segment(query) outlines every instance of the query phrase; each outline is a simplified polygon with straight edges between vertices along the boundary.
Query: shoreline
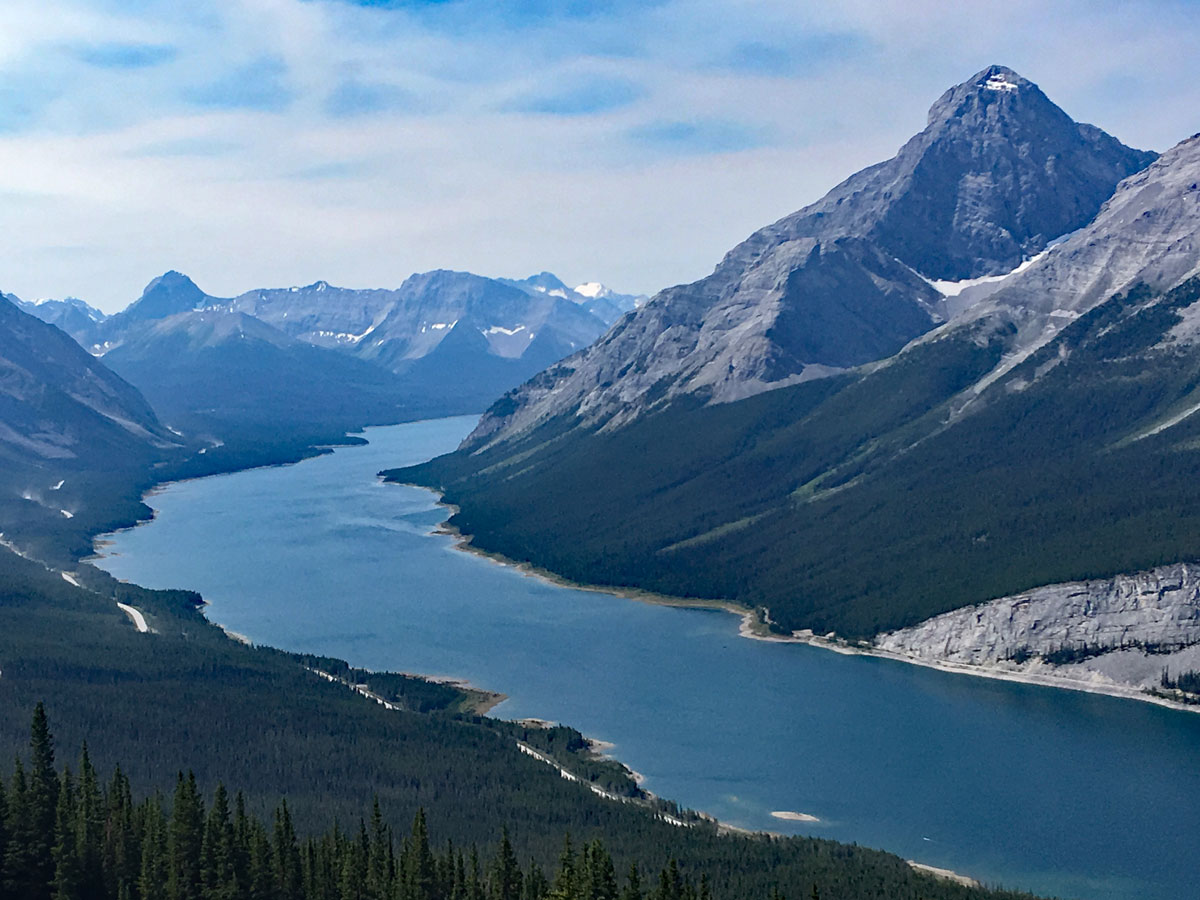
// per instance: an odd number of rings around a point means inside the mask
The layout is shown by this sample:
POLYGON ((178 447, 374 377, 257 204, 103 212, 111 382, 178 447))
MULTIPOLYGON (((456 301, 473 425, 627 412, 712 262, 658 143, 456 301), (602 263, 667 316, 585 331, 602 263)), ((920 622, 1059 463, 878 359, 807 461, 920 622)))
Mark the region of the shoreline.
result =
MULTIPOLYGON (((577 582, 536 565, 516 561, 499 553, 482 549, 473 543, 473 536, 465 534, 444 520, 430 533, 452 537, 454 549, 481 557, 530 577, 561 587, 610 595, 634 601, 672 607, 721 610, 741 617, 738 636, 751 640, 804 645, 844 655, 867 656, 938 670, 943 672, 1139 701, 1182 712, 1200 713, 1200 704, 1189 704, 1147 692, 1137 687, 1088 681, 1050 674, 1024 673, 1007 669, 920 658, 834 637, 816 635, 810 632, 796 632, 786 635, 773 632, 759 619, 757 611, 732 601, 682 598, 634 588, 619 588, 577 582)), ((420 484, 384 481, 388 483, 426 490, 438 497, 436 505, 456 514, 460 507, 442 500, 440 491, 420 484)))
MULTIPOLYGON (((787 643, 799 642, 796 638, 772 633, 754 610, 730 601, 681 598, 638 589, 623 589, 578 583, 528 564, 523 564, 473 546, 470 538, 444 522, 430 533, 454 537, 453 548, 478 555, 494 563, 514 568, 527 577, 535 577, 557 586, 608 594, 639 602, 675 607, 719 610, 741 616, 738 635, 751 639, 787 643)), ((341 449, 359 446, 369 441, 362 437, 367 428, 384 426, 366 426, 355 434, 347 433, 348 441, 311 447, 309 452, 298 458, 256 463, 247 466, 176 478, 155 483, 145 490, 141 500, 151 513, 91 537, 91 553, 77 559, 80 564, 90 564, 111 554, 104 551, 115 542, 107 537, 150 524, 157 518, 158 511, 146 501, 180 483, 259 469, 296 465, 341 449)), ((399 673, 437 683, 450 683, 466 695, 459 714, 484 717, 509 698, 506 694, 475 687, 465 679, 405 672, 399 673)), ((749 828, 732 824, 703 811, 694 811, 701 821, 711 823, 719 834, 753 837, 786 838, 795 836, 766 829, 749 828)), ((390 709, 399 708, 368 689, 344 681, 323 671, 307 669, 323 680, 339 684, 371 701, 390 709)), ((969 877, 946 869, 905 859, 905 863, 920 873, 971 885, 979 883, 969 877)), ((606 741, 585 736, 590 754, 620 762, 640 787, 646 778, 607 752, 616 748, 606 741)), ((199 611, 204 620, 219 629, 228 640, 251 647, 256 646, 252 639, 209 618, 202 606, 199 611)), ((798 814, 776 818, 811 824, 820 823, 816 817, 798 814)), ((437 497, 436 505, 453 510, 458 508, 443 501, 439 492, 420 485, 408 485, 430 491, 437 497)), ((657 813, 668 820, 674 817, 657 813)), ((680 826, 689 824, 678 820, 680 826)))

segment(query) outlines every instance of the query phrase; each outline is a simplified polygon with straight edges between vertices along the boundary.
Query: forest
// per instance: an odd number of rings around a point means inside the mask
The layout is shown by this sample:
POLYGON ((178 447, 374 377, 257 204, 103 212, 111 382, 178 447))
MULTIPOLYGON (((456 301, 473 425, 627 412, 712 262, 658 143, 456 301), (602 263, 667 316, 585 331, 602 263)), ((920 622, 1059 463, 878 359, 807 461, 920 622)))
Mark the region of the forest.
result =
MULTIPOLYGON (((283 798, 266 821, 250 812, 242 791, 231 794, 219 780, 206 803, 193 773, 178 772, 169 802, 161 792, 138 798, 121 766, 104 778, 93 764, 86 742, 81 748, 76 769, 56 764, 55 745, 43 703, 33 711, 27 756, 17 760, 7 786, 0 778, 0 897, 4 900, 421 900, 712 900, 716 895, 703 862, 689 873, 672 857, 645 874, 635 861, 619 879, 614 860, 599 837, 575 846, 569 832, 563 836, 556 862, 548 870, 534 858, 521 863, 505 826, 489 852, 448 842, 440 850, 433 847, 424 808, 419 808, 406 834, 386 822, 376 797, 369 814, 343 826, 335 820, 316 833, 301 834, 283 798)), ((970 896, 961 886, 932 881, 917 897, 970 896)), ((815 879, 804 898, 831 897, 815 879)), ((779 886, 772 884, 762 900, 784 900, 779 886)))
POLYGON ((618 429, 598 430, 558 419, 510 442, 456 453, 384 475, 441 490, 458 511, 450 521, 483 550, 541 567, 580 582, 766 607, 780 626, 863 639, 947 611, 1046 584, 1103 577, 1198 557, 1200 542, 1200 417, 1185 418, 1167 430, 1140 435, 1196 403, 1200 365, 1195 349, 1173 348, 1162 336, 1200 295, 1198 278, 1161 297, 1138 287, 1091 310, 975 400, 969 414, 959 415, 959 395, 1000 361, 1005 334, 995 331, 928 341, 882 365, 714 406, 694 397, 672 403, 618 429))
POLYGON ((330 834, 336 822, 345 835, 359 835, 359 820, 372 821, 374 805, 389 828, 406 828, 424 810, 431 846, 477 847, 480 860, 492 860, 505 830, 526 873, 532 860, 551 878, 568 832, 580 849, 600 839, 622 877, 635 864, 650 879, 671 861, 698 892, 704 874, 713 897, 807 897, 815 883, 826 897, 966 900, 1025 896, 956 885, 913 870, 904 860, 885 852, 814 838, 725 832, 710 820, 696 819, 690 828, 668 824, 652 805, 600 798, 587 787, 594 783, 620 793, 629 780, 617 764, 582 755, 583 738, 570 728, 533 731, 527 726, 460 713, 444 685, 426 691, 419 679, 385 678, 381 681, 405 701, 391 710, 311 671, 313 659, 233 641, 202 617, 199 596, 188 591, 152 591, 113 581, 97 569, 81 568, 81 589, 41 565, 0 548, 0 759, 25 759, 5 787, 7 835, 21 831, 20 782, 39 769, 43 809, 62 778, 50 779, 45 754, 30 754, 28 721, 41 702, 64 748, 88 747, 87 767, 70 751, 76 797, 86 768, 121 774, 132 798, 173 797, 183 771, 202 797, 214 798, 221 783, 240 791, 247 815, 269 823, 284 800, 300 844, 330 834), (566 781, 554 768, 518 750, 517 741, 527 742, 570 769, 581 781, 566 781), (138 634, 115 604, 118 599, 142 610, 154 631, 138 634))

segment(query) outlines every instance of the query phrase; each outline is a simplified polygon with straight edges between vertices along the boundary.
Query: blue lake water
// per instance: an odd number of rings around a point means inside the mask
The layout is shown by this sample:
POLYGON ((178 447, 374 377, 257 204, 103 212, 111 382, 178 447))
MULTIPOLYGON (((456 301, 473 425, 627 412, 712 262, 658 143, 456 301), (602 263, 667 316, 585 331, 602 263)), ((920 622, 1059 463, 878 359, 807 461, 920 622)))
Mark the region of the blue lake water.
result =
POLYGON ((428 491, 379 483, 377 470, 429 459, 456 446, 475 420, 461 417, 368 430, 369 447, 347 448, 294 466, 262 469, 170 485, 148 501, 159 513, 152 523, 113 535, 102 566, 117 576, 151 587, 197 589, 209 600, 209 618, 260 643, 345 658, 356 666, 460 677, 510 696, 492 715, 556 719, 616 745, 615 755, 646 777, 646 788, 742 827, 826 836, 881 848, 994 883, 1093 900, 1164 900, 1200 896, 1195 868, 1200 837, 1200 717, 1139 702, 943 673, 895 662, 738 638, 738 618, 725 612, 665 607, 556 586, 454 548, 451 538, 430 533, 446 514, 428 491), (819 816, 819 825, 787 823, 769 815, 779 809, 819 816))

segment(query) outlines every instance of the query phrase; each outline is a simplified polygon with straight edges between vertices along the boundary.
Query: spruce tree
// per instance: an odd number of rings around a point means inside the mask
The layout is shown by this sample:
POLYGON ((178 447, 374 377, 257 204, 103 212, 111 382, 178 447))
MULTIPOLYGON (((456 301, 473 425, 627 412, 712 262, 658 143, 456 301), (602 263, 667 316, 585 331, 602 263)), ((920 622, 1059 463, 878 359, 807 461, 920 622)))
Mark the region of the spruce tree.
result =
POLYGON ((369 834, 369 843, 367 867, 366 893, 370 900, 391 900, 393 888, 391 834, 383 819, 377 795, 374 799, 369 834))
POLYGON ((8 836, 10 828, 7 794, 3 778, 0 776, 0 897, 5 897, 3 879, 4 865, 8 844, 8 836))
POLYGON ((503 828, 500 845, 492 865, 491 878, 491 900, 519 900, 521 892, 522 882, 520 867, 512 847, 507 828, 503 828))
MULTIPOLYGON (((466 884, 466 900, 483 900, 485 892, 477 850, 472 846, 466 884)), ((505 831, 503 839, 507 840, 507 835, 505 831)))
POLYGON ((297 838, 286 800, 283 800, 275 813, 273 836, 273 857, 277 900, 302 900, 302 877, 300 852, 297 838))
POLYGON ((203 900, 237 900, 240 891, 234 867, 234 832, 227 792, 223 784, 219 783, 214 793, 214 798, 205 823, 200 860, 200 876, 203 900))
POLYGON ((81 900, 105 900, 103 854, 105 819, 102 796, 100 791, 97 774, 91 762, 85 742, 81 750, 76 801, 77 810, 74 823, 76 850, 79 866, 81 900))
POLYGON ((418 809, 402 860, 402 875, 404 895, 405 900, 434 900, 435 870, 429 843, 425 814, 423 809, 418 809))
POLYGON ((202 803, 193 774, 189 772, 187 779, 179 772, 170 819, 167 852, 168 871, 167 884, 168 900, 201 900, 200 857, 202 848, 204 815, 202 803))
POLYGON ((55 768, 53 743, 43 703, 38 703, 33 716, 30 748, 31 754, 25 815, 29 822, 25 860, 26 872, 25 881, 28 892, 22 896, 22 900, 49 900, 54 873, 53 847, 54 843, 59 781, 55 768))
POLYGON ((621 893, 620 900, 643 900, 643 893, 641 885, 640 872, 635 862, 631 866, 627 875, 626 884, 621 893))
POLYGON ((580 888, 575 857, 569 833, 564 838, 563 848, 560 854, 559 863, 550 895, 553 900, 581 900, 582 895, 580 888))
POLYGON ((143 824, 141 844, 141 855, 138 880, 138 893, 141 900, 167 900, 167 879, 168 871, 167 850, 168 830, 161 802, 157 799, 144 804, 141 816, 143 824))

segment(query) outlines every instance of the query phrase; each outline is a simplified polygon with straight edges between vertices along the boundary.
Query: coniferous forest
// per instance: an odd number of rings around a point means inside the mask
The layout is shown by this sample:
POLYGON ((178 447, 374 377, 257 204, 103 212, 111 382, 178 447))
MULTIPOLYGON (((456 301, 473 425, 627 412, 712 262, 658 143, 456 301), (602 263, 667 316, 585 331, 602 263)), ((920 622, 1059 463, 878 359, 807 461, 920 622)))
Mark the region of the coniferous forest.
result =
MULTIPOLYGON (((105 778, 94 765, 85 743, 74 768, 56 764, 55 746, 43 703, 33 713, 28 754, 17 760, 7 786, 0 778, 0 899, 5 900, 412 900, 707 900, 719 896, 707 871, 685 871, 673 856, 645 872, 634 862, 620 874, 602 838, 576 844, 564 833, 556 861, 546 866, 535 859, 520 861, 506 827, 490 847, 433 845, 424 809, 418 809, 410 827, 402 833, 385 820, 378 799, 357 823, 330 823, 322 830, 307 833, 298 827, 284 799, 265 820, 252 813, 241 790, 232 795, 220 781, 206 799, 193 773, 178 773, 170 800, 158 791, 140 799, 120 766, 105 778)), ((926 878, 917 879, 918 891, 871 890, 868 894, 838 878, 832 888, 814 881, 802 897, 970 897, 981 892, 926 878)), ((785 897, 777 884, 755 894, 775 900, 785 897)))

